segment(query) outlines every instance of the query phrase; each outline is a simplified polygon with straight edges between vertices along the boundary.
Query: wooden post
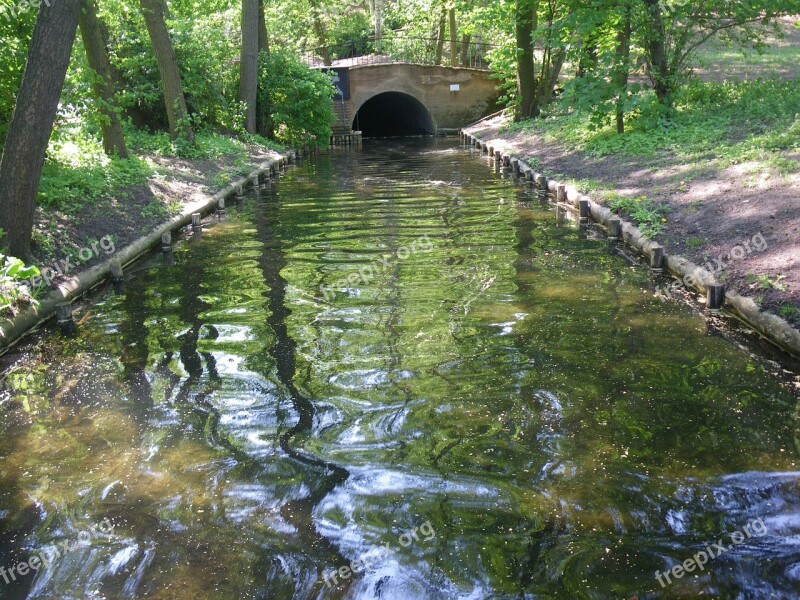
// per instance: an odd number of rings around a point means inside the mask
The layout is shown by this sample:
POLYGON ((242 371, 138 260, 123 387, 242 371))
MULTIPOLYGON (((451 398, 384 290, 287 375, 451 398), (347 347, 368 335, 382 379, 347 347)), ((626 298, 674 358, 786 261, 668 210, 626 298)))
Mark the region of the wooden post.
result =
POLYGON ((616 217, 611 217, 608 222, 608 238, 611 240, 616 240, 620 238, 622 234, 622 224, 620 219, 616 217))
POLYGON ((562 184, 558 184, 556 190, 557 190, 556 197, 556 201, 560 203, 565 202, 567 198, 566 190, 566 186, 562 184))
POLYGON ((192 228, 196 230, 201 228, 201 214, 199 213, 193 213, 191 217, 192 219, 192 228))
POLYGON ((547 177, 542 174, 535 175, 535 177, 538 199, 543 203, 547 202, 548 196, 548 184, 547 177))
POLYGON ((220 198, 218 201, 218 209, 222 211, 224 211, 226 206, 225 204, 225 200, 224 198, 220 198))
POLYGON ((235 189, 235 194, 238 201, 244 197, 244 193, 242 185, 237 185, 235 189))
POLYGON ((56 308, 57 320, 61 332, 63 336, 70 337, 75 335, 77 331, 77 328, 73 318, 71 306, 68 302, 57 304, 56 308))
POLYGON ((496 149, 494 155, 496 163, 497 162, 501 162, 502 160, 502 152, 498 149, 497 151, 496 149))
POLYGON ((512 172, 515 176, 518 176, 520 172, 519 163, 519 159, 515 158, 510 158, 509 162, 512 172))
POLYGON ((718 312, 721 308, 724 302, 725 294, 725 286, 718 284, 712 284, 707 287, 707 296, 706 301, 707 309, 714 312, 718 312))
POLYGON ((663 264, 665 255, 663 247, 659 245, 651 246, 650 261, 650 268, 656 271, 661 271, 663 264))
POLYGON ((112 280, 113 282, 118 283, 122 281, 124 276, 122 266, 120 261, 115 259, 111 261, 110 268, 112 280))
POLYGON ((581 221, 585 222, 589 220, 590 214, 590 207, 589 200, 585 198, 581 198, 578 202, 579 206, 579 212, 581 221))
POLYGON ((161 235, 161 249, 164 253, 171 249, 171 234, 172 233, 168 232, 161 235))

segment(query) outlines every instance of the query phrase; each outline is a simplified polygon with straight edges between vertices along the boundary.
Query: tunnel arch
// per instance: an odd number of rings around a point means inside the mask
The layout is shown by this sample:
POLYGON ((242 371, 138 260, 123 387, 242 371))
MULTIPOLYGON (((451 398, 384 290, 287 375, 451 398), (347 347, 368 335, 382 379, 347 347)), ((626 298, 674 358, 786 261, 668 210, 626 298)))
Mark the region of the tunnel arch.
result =
POLYGON ((392 137, 399 136, 432 135, 436 133, 436 127, 431 114, 424 104, 411 95, 401 92, 384 92, 375 95, 366 100, 359 108, 353 120, 353 129, 361 131, 364 137, 392 137))

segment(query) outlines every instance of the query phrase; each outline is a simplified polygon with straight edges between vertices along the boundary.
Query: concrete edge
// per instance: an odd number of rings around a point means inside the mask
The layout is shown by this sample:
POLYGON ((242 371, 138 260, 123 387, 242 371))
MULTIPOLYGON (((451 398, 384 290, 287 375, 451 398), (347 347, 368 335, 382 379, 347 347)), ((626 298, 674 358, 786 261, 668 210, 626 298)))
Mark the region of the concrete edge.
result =
MULTIPOLYGON (((673 276, 683 281, 686 286, 702 294, 706 294, 710 285, 720 285, 711 273, 680 255, 667 255, 659 244, 646 236, 633 224, 619 217, 608 208, 593 201, 587 196, 580 194, 574 186, 563 186, 563 198, 569 205, 578 206, 580 200, 588 200, 589 214, 594 221, 608 228, 610 218, 619 218, 622 225, 622 240, 652 261, 654 255, 663 254, 663 264, 673 276)), ((800 358, 800 332, 779 316, 761 311, 752 299, 726 290, 723 307, 734 317, 740 320, 757 333, 794 358, 800 358)), ((498 149, 494 151, 501 163, 529 181, 535 181, 541 174, 533 171, 524 159, 511 155, 498 149)), ((468 146, 477 148, 486 154, 492 147, 478 137, 462 129, 460 133, 460 140, 468 146)), ((557 195, 562 184, 554 180, 547 180, 548 194, 557 195)))
POLYGON ((299 157, 299 150, 289 150, 278 157, 263 162, 246 176, 241 177, 210 196, 185 206, 180 214, 163 223, 117 252, 109 259, 71 277, 58 285, 39 301, 39 305, 27 307, 11 319, 3 319, 0 323, 0 354, 5 353, 29 333, 51 318, 59 304, 72 301, 95 287, 110 275, 112 262, 117 261, 123 266, 132 262, 160 242, 162 234, 184 227, 191 222, 193 213, 206 214, 213 210, 220 201, 236 194, 237 190, 257 181, 262 174, 269 173, 276 168, 292 162, 299 157))

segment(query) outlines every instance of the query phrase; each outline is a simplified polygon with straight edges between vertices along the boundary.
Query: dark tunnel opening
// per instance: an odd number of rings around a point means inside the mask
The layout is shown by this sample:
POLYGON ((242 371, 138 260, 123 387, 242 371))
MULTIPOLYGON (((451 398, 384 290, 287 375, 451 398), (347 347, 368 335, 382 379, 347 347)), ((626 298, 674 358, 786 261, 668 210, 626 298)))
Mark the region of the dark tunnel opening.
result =
POLYGON ((391 137, 402 136, 431 135, 435 133, 435 127, 430 113, 422 103, 410 95, 398 92, 385 92, 372 97, 364 103, 356 114, 353 125, 354 129, 362 131, 363 137, 391 137))

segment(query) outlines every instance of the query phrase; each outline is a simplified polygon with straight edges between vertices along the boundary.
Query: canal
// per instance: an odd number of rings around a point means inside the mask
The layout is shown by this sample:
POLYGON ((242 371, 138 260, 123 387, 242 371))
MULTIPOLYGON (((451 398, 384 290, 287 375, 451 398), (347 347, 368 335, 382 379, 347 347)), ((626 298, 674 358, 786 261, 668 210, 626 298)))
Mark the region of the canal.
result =
POLYGON ((98 293, 75 339, 43 334, 5 357, 0 426, 0 598, 386 598, 794 598, 800 588, 800 508, 796 400, 777 365, 721 334, 689 307, 655 298, 653 277, 592 228, 579 229, 451 140, 366 141, 363 149, 322 153, 282 176, 279 182, 229 209, 225 219, 177 243, 170 261, 156 252, 130 268, 124 294, 98 293))

